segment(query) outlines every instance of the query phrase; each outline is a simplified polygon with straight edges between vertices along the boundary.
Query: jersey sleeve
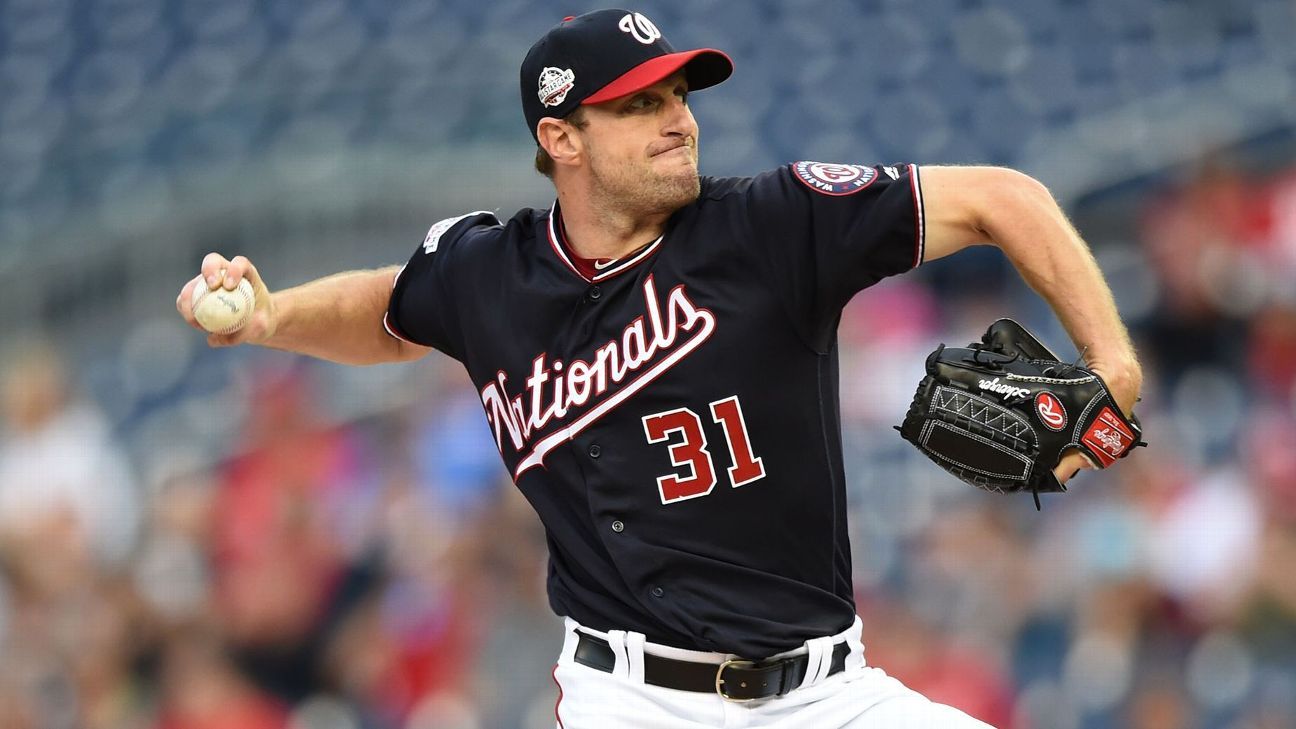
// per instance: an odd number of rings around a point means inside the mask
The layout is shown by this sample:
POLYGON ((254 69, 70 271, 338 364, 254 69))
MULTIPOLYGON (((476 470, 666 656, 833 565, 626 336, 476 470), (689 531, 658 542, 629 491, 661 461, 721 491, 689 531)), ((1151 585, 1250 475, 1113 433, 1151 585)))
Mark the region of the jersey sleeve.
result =
POLYGON ((803 335, 821 352, 829 347, 843 307, 859 291, 888 276, 908 271, 922 263, 924 244, 924 217, 919 166, 910 164, 872 166, 801 161, 754 177, 747 194, 753 249, 803 335))
POLYGON ((492 212, 478 211, 440 221, 432 226, 422 242, 396 276, 384 321, 384 327, 391 336, 416 344, 433 347, 459 360, 463 359, 463 338, 455 311, 456 299, 452 285, 455 280, 453 269, 463 247, 474 231, 486 227, 498 226, 500 222, 492 212))

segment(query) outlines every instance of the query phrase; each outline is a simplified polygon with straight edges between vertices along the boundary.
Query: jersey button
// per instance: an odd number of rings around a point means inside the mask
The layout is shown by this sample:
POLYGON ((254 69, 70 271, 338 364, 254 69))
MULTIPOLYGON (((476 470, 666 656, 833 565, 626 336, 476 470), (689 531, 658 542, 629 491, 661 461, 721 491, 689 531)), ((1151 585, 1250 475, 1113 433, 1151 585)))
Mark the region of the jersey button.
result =
POLYGON ((598 300, 601 296, 601 288, 596 285, 590 288, 587 295, 590 300, 598 300))
POLYGON ((601 448, 599 445, 595 444, 588 447, 588 455, 592 458, 596 459, 600 457, 601 453, 601 448))
POLYGON ((612 530, 617 533, 622 533, 625 527, 623 522, 619 520, 614 520, 611 525, 612 530))
POLYGON ((664 589, 660 586, 652 588, 651 593, 654 597, 660 598, 664 596, 664 589))

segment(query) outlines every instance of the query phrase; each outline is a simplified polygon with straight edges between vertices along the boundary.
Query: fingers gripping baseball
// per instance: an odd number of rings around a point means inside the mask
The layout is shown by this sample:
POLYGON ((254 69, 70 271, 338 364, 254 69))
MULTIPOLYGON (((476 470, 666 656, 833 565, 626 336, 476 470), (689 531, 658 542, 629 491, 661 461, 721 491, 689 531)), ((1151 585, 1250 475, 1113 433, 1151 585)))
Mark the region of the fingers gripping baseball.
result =
POLYGON ((255 266, 243 255, 228 259, 218 253, 213 252, 204 257, 199 275, 185 284, 176 300, 177 310, 189 325, 203 331, 216 328, 208 320, 205 328, 195 315, 194 308, 195 296, 199 287, 211 291, 237 292, 244 281, 250 289, 254 304, 251 316, 240 328, 224 333, 209 333, 208 344, 214 347, 230 346, 245 343, 263 343, 273 334, 276 320, 274 302, 255 266))

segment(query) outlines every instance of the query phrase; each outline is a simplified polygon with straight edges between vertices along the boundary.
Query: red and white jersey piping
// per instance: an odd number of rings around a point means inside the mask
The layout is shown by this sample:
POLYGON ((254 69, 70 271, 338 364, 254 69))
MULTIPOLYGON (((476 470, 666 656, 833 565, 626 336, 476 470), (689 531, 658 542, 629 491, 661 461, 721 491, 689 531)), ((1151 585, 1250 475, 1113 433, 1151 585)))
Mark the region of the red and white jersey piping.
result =
POLYGON ((559 218, 560 214, 556 200, 549 214, 547 230, 550 244, 558 257, 573 273, 589 283, 597 283, 611 278, 628 270, 652 254, 663 241, 664 234, 630 256, 613 262, 609 267, 591 276, 586 276, 573 262, 568 251, 570 247, 567 243, 559 218))
POLYGON ((910 183, 912 187, 912 195, 914 203, 915 225, 915 256, 913 266, 915 268, 921 265, 925 259, 925 212, 923 204, 922 189, 919 174, 919 167, 915 164, 910 164, 910 183))

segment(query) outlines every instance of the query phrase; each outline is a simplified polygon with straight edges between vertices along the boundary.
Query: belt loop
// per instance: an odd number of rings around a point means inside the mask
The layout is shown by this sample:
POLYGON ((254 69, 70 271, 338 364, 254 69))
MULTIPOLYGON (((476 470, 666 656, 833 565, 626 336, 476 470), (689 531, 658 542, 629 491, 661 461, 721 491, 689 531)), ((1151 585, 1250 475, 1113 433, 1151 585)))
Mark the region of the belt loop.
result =
POLYGON ((626 647, 626 632, 621 630, 610 630, 607 634, 607 641, 615 657, 615 661, 612 673, 614 677, 626 679, 629 673, 629 664, 626 647))
POLYGON ((627 632, 625 636, 625 650, 627 659, 627 677, 632 683, 644 683, 644 645, 647 637, 642 633, 636 632, 627 632))
POLYGON ((806 673, 799 688, 805 688, 817 684, 827 676, 831 666, 834 643, 832 636, 809 639, 805 644, 808 650, 806 673))
POLYGON ((846 658, 844 668, 848 671, 855 670, 866 666, 865 651, 862 641, 862 619, 857 615, 853 624, 847 632, 846 639, 851 651, 846 658))
POLYGON ((578 629, 580 624, 570 618, 564 616, 564 644, 559 659, 560 663, 569 663, 573 661, 579 637, 578 629))

